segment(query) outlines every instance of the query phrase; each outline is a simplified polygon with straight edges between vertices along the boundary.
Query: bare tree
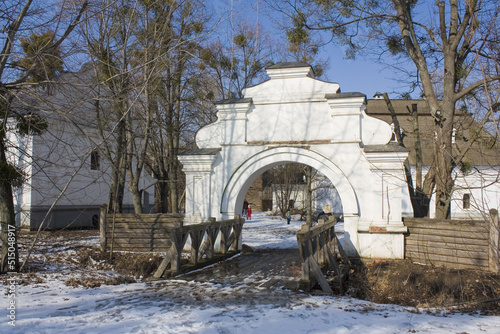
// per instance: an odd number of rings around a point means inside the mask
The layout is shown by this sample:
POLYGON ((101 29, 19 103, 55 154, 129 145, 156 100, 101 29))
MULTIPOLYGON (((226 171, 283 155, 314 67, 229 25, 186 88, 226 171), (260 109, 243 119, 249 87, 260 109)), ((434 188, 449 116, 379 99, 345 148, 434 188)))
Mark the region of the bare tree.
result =
MULTIPOLYGON (((88 2, 84 1, 71 8, 61 3, 60 11, 46 12, 44 8, 28 0, 26 1, 4 1, 0 7, 0 24, 3 28, 1 40, 2 48, 0 56, 0 168, 2 176, 0 180, 0 208, 2 223, 2 247, 1 272, 19 270, 19 261, 17 247, 17 234, 15 230, 15 216, 12 192, 12 187, 22 182, 22 174, 10 162, 7 156, 8 144, 6 140, 6 136, 8 129, 8 122, 12 120, 18 124, 27 123, 40 118, 16 114, 12 107, 15 96, 25 89, 31 86, 44 86, 52 80, 61 67, 60 48, 62 44, 72 32, 80 20, 83 13, 87 9, 88 2), (62 17, 70 19, 63 22, 62 17), (42 29, 47 31, 39 34, 42 29)), ((35 129, 38 127, 21 127, 17 129, 35 129)))
POLYGON ((214 41, 205 46, 200 52, 204 73, 211 78, 214 85, 215 90, 212 94, 216 100, 221 100, 237 98, 241 98, 243 88, 251 86, 258 82, 263 81, 266 75, 264 70, 266 66, 274 63, 278 57, 278 47, 279 43, 274 42, 262 26, 249 24, 244 21, 240 21, 235 27, 229 27, 232 31, 224 33, 233 37, 228 40, 219 37, 214 41))
POLYGON ((198 127, 194 122, 201 103, 195 88, 199 82, 196 56, 200 47, 200 42, 204 35, 208 19, 205 13, 203 4, 197 1, 184 1, 152 6, 146 8, 151 18, 148 32, 155 37, 151 42, 149 48, 154 55, 155 72, 152 76, 154 85, 150 87, 151 101, 155 103, 153 109, 151 151, 149 167, 153 175, 157 180, 155 202, 156 212, 178 212, 180 201, 180 191, 183 183, 180 167, 177 156, 192 140, 193 129, 198 127))
MULTIPOLYGON (((307 36, 304 31, 319 31, 331 33, 331 37, 346 47, 349 56, 353 56, 370 45, 378 48, 381 53, 389 51, 394 57, 394 62, 407 60, 412 64, 416 72, 411 89, 420 88, 435 122, 434 130, 437 135, 433 146, 435 162, 431 167, 428 178, 433 180, 436 199, 436 217, 445 218, 449 216, 449 208, 454 185, 453 178, 453 169, 462 163, 463 153, 454 154, 452 147, 452 137, 457 107, 461 100, 481 90, 485 90, 500 79, 494 64, 498 56, 492 45, 498 45, 498 29, 500 6, 497 2, 469 1, 461 3, 455 0, 430 2, 421 2, 401 0, 394 0, 389 3, 366 1, 357 2, 333 1, 320 2, 298 1, 292 6, 281 4, 286 2, 274 1, 292 18, 293 34, 287 37, 300 40, 307 36), (493 70, 483 71, 485 67, 493 70), (424 16, 423 12, 432 14, 424 16)), ((492 118, 491 110, 482 118, 487 120, 492 118)))
POLYGON ((304 173, 303 165, 295 163, 288 163, 283 165, 275 167, 267 171, 268 175, 268 183, 272 184, 273 191, 276 201, 276 205, 283 218, 287 211, 295 208, 295 202, 304 192, 304 173))
POLYGON ((102 140, 102 151, 112 167, 112 179, 109 197, 108 210, 112 212, 123 212, 123 198, 126 186, 130 190, 135 213, 142 213, 142 189, 140 189, 140 182, 146 163, 151 135, 152 116, 156 109, 152 91, 158 82, 153 74, 155 70, 154 59, 155 55, 150 46, 152 38, 144 30, 149 26, 149 17, 141 1, 127 0, 114 1, 110 0, 100 4, 89 17, 83 31, 88 51, 94 65, 95 78, 98 82, 95 91, 96 116, 102 140))

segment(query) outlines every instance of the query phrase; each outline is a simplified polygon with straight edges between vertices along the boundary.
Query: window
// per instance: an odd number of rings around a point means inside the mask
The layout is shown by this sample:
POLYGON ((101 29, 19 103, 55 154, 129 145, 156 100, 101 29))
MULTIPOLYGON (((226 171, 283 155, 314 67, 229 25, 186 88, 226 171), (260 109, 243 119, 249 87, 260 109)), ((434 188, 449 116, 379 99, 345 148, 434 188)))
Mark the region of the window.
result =
POLYGON ((463 204, 463 209, 470 209, 470 194, 467 193, 463 195, 463 200, 462 198, 463 204))
POLYGON ((100 168, 100 155, 98 149, 93 149, 91 153, 91 160, 90 164, 91 166, 91 170, 99 170, 100 168))
POLYGON ((99 216, 97 215, 93 215, 92 218, 92 227, 96 227, 99 226, 99 216))

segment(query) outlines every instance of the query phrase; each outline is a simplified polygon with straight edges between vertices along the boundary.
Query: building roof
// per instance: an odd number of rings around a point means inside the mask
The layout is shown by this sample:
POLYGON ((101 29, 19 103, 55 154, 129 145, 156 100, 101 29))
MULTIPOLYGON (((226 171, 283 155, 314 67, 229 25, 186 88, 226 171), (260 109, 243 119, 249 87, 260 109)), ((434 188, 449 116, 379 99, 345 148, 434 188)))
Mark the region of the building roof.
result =
MULTIPOLYGON (((470 140, 475 141, 465 156, 464 161, 473 166, 500 165, 500 147, 497 139, 489 132, 477 122, 473 118, 470 114, 463 112, 457 112, 455 124, 455 133, 454 156, 458 155, 466 146, 470 145, 470 140)), ((409 157, 411 165, 416 163, 415 153, 414 132, 412 118, 409 111, 414 103, 417 109, 423 159, 423 165, 431 165, 434 157, 433 150, 433 143, 435 139, 434 128, 435 121, 431 115, 429 109, 425 100, 391 100, 403 133, 403 141, 405 145, 410 151, 409 157)), ((369 99, 367 102, 367 108, 366 113, 370 116, 377 118, 391 124, 392 118, 384 99, 369 99)))
POLYGON ((253 101, 252 100, 251 98, 234 98, 232 99, 227 99, 218 101, 215 103, 216 105, 229 104, 245 103, 249 103, 253 101))
POLYGON ((327 99, 345 98, 358 97, 364 97, 366 100, 366 95, 362 93, 358 92, 347 92, 343 93, 339 92, 339 93, 330 94, 326 94, 325 97, 327 99))
POLYGON ((267 69, 277 69, 288 68, 305 67, 309 67, 310 69, 311 65, 310 64, 303 62, 279 62, 275 64, 267 67, 267 69))

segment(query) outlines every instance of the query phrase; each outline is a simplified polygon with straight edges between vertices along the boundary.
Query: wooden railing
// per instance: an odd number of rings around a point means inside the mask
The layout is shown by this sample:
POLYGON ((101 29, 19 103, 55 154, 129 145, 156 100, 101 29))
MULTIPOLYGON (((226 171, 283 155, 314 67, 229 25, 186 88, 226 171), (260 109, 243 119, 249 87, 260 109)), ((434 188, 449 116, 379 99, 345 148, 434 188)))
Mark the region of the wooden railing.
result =
POLYGON ((233 255, 241 251, 240 238, 244 219, 237 217, 231 220, 219 221, 213 219, 209 222, 197 224, 183 225, 183 215, 177 214, 107 214, 104 206, 101 212, 100 241, 102 251, 157 252, 167 253, 154 275, 156 279, 167 276, 172 276, 210 264, 233 255))
POLYGON ((168 229, 172 243, 163 260, 154 275, 154 278, 158 279, 164 276, 174 276, 182 272, 188 271, 215 262, 233 255, 241 250, 241 246, 239 242, 244 221, 241 217, 230 220, 220 221, 213 220, 209 223, 182 226, 178 228, 168 229), (189 236, 191 241, 189 255, 189 263, 185 264, 181 264, 181 254, 186 244, 189 236), (215 242, 220 239, 220 244, 215 242))
POLYGON ((349 267, 349 260, 335 233, 335 226, 336 222, 332 216, 330 221, 326 222, 319 220, 318 224, 313 227, 303 225, 300 231, 297 232, 297 238, 302 267, 302 274, 300 286, 304 291, 310 291, 315 284, 319 283, 323 291, 332 295, 333 291, 321 268, 326 267, 334 272, 339 284, 339 292, 342 293, 342 284, 349 267), (342 266, 339 262, 343 262, 346 266, 342 266))

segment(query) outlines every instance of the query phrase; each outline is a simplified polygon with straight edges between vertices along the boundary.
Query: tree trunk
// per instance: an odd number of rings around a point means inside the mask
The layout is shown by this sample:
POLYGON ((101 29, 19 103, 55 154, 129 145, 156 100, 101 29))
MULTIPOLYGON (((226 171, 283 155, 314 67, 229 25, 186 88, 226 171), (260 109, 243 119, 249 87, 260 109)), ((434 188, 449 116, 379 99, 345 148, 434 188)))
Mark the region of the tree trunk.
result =
MULTIPOLYGON (((15 212, 13 202, 12 187, 9 179, 4 178, 0 178, 0 217, 1 229, 2 250, 0 266, 0 273, 15 272, 19 271, 19 261, 17 235, 15 220, 15 212)), ((3 129, 0 129, 0 166, 7 164, 5 141, 5 133, 3 129)))
POLYGON ((115 155, 110 161, 112 165, 112 177, 110 189, 110 198, 108 208, 108 212, 123 213, 123 202, 125 185, 126 171, 127 168, 125 158, 125 150, 126 144, 125 127, 123 121, 120 121, 118 128, 118 134, 116 144, 117 145, 115 155))
MULTIPOLYGON (((422 218, 428 216, 430 198, 422 190, 422 169, 423 161, 420 140, 420 134, 419 130, 417 105, 413 103, 411 111, 408 107, 409 112, 412 117, 413 129, 413 137, 416 155, 416 168, 415 183, 413 182, 413 178, 411 170, 411 166, 408 159, 405 160, 404 165, 405 176, 410 196, 414 217, 422 218)), ((398 144, 403 147, 405 147, 402 137, 399 122, 391 101, 385 92, 383 96, 391 115, 394 127, 394 130, 398 144)))
POLYGON ((137 214, 141 214, 143 213, 142 200, 142 192, 138 189, 137 185, 134 185, 134 191, 132 191, 132 199, 134 208, 134 212, 137 214))
POLYGON ((421 144, 420 129, 417 104, 412 104, 411 110, 409 107, 408 110, 412 118, 413 135, 415 154, 415 174, 414 191, 412 203, 414 211, 414 217, 418 218, 429 217, 429 205, 434 185, 434 171, 429 171, 426 176, 426 179, 432 177, 432 183, 426 182, 428 183, 423 183, 423 157, 421 144), (428 187, 432 184, 432 189, 426 191, 426 186, 428 187))
POLYGON ((313 217, 312 202, 312 167, 308 166, 305 166, 305 171, 304 169, 306 180, 306 223, 308 226, 312 226, 313 217))
POLYGON ((176 178, 177 179, 176 167, 172 166, 169 170, 168 187, 168 196, 170 212, 173 213, 177 213, 178 211, 178 194, 176 178), (174 169, 176 170, 171 170, 174 169))
POLYGON ((168 187, 166 181, 165 183, 165 178, 157 177, 156 177, 158 181, 156 184, 155 189, 155 213, 167 213, 168 211, 168 206, 167 202, 168 196, 168 187))
POLYGON ((456 83, 455 70, 455 52, 449 45, 445 45, 443 49, 444 61, 443 96, 440 105, 440 113, 436 117, 435 127, 437 135, 436 138, 436 159, 437 163, 436 184, 436 219, 450 219, 450 211, 451 201, 454 185, 454 180, 452 176, 452 172, 456 165, 456 163, 453 158, 452 145, 452 138, 454 121, 455 107, 456 102, 455 97, 455 87, 456 83))
POLYGON ((453 117, 452 113, 443 112, 444 117, 451 117, 450 121, 443 121, 441 125, 438 125, 436 143, 436 150, 435 155, 436 163, 435 192, 436 198, 435 209, 436 211, 435 218, 440 219, 450 219, 450 211, 451 199, 454 185, 454 181, 452 177, 452 172, 455 166, 452 156, 451 133, 452 135, 452 121, 453 117))

